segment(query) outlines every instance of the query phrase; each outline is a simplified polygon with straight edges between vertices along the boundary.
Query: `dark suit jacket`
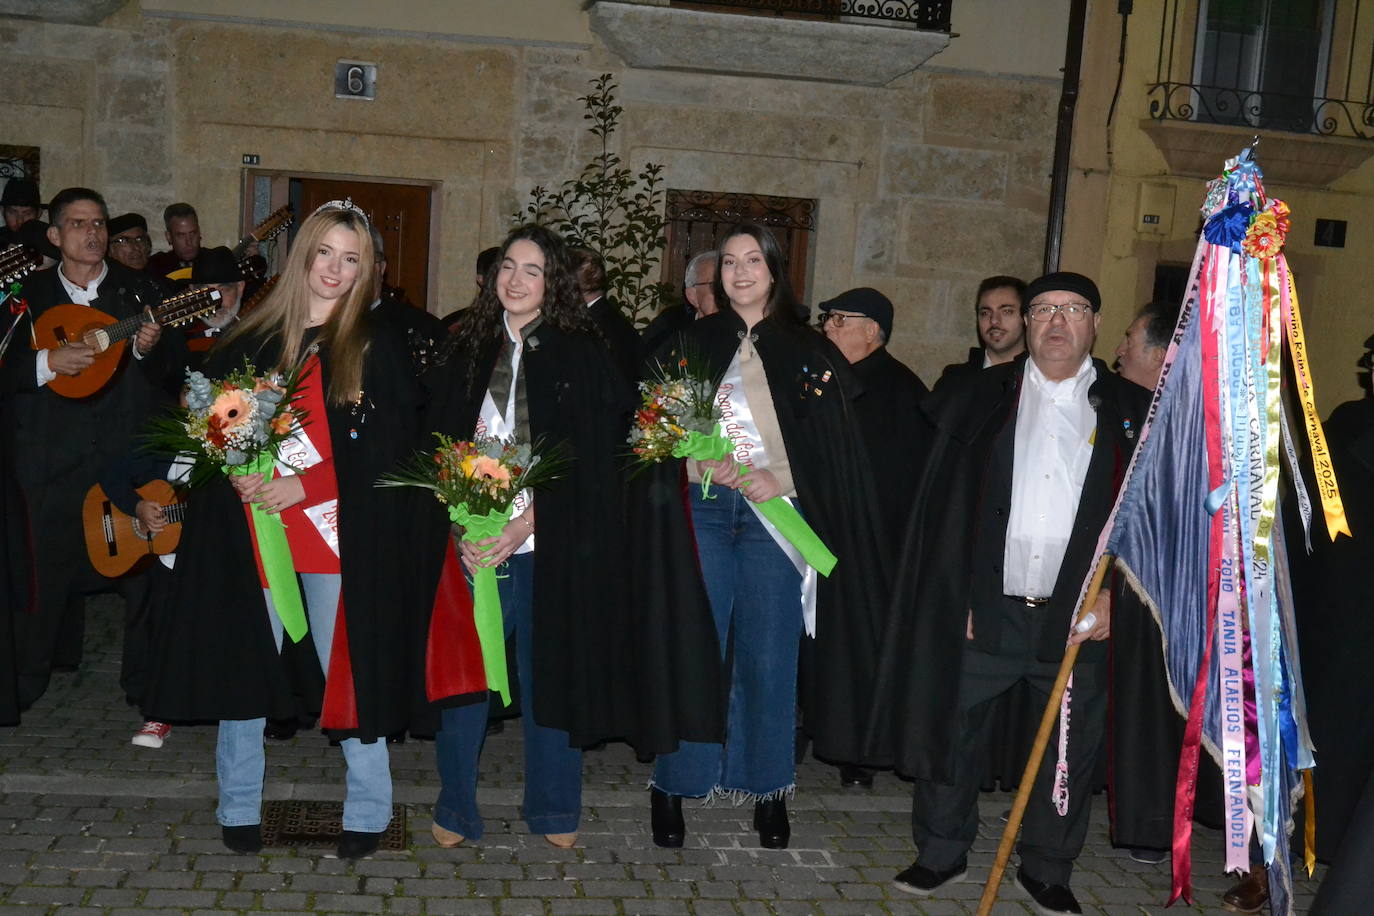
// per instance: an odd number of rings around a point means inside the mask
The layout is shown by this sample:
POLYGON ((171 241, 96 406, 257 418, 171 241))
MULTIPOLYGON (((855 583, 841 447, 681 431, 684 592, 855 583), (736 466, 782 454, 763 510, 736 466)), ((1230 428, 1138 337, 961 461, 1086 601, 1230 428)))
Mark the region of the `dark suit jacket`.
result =
POLYGON ((588 306, 592 318, 610 348, 613 359, 627 381, 634 384, 640 377, 645 354, 640 337, 618 303, 603 295, 588 306))
MULTIPOLYGON (((1010 503, 1015 424, 1025 361, 1025 357, 957 379, 931 395, 924 406, 936 433, 905 540, 879 675, 880 703, 870 734, 875 749, 892 749, 899 772, 940 781, 949 779, 958 694, 959 668, 969 609, 974 613, 975 649, 996 654, 1001 647, 1002 562, 1010 503)), ((1070 540, 1037 645, 1037 659, 1053 663, 1063 657, 1069 625, 1081 585, 1094 558, 1097 539, 1109 513, 1149 399, 1146 391, 1111 374, 1103 362, 1094 360, 1098 375, 1089 393, 1097 412, 1095 442, 1070 540)), ((1084 649, 1084 659, 1106 652, 1100 644, 1084 649)))
POLYGON ((980 372, 984 367, 985 350, 981 347, 970 347, 967 359, 963 362, 950 364, 945 366, 935 384, 935 388, 941 388, 951 380, 967 376, 968 374, 980 372))

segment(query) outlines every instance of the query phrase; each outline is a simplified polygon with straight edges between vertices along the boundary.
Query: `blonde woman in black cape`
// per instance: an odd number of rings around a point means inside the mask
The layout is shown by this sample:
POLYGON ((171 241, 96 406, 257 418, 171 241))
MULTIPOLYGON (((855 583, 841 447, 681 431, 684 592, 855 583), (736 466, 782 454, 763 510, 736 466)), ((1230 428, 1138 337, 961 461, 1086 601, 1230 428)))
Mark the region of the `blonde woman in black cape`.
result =
POLYGON ((405 547, 417 499, 405 491, 375 488, 374 481, 420 445, 420 392, 402 342, 369 315, 374 258, 367 217, 349 202, 335 200, 301 223, 276 290, 210 352, 205 372, 217 378, 250 360, 260 372, 286 372, 303 363, 306 373, 298 405, 309 411, 308 423, 292 444, 292 467, 279 463, 270 480, 256 474, 218 481, 194 493, 169 591, 169 615, 148 707, 161 719, 220 720, 216 762, 220 793, 217 813, 226 847, 248 854, 261 849, 260 812, 264 770, 263 728, 267 718, 291 718, 296 711, 287 660, 292 654, 270 592, 256 571, 254 537, 246 516, 249 502, 283 518, 320 668, 326 676, 320 725, 340 742, 348 770, 339 857, 356 859, 375 850, 390 821, 392 790, 385 736, 405 729, 423 703, 425 606, 405 547))

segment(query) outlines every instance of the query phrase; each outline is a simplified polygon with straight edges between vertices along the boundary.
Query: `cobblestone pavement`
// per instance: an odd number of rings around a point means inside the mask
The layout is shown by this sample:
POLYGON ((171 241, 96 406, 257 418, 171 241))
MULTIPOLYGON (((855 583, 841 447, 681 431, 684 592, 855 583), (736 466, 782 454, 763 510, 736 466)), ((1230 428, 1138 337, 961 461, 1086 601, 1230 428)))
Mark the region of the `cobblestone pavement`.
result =
MULTIPOLYGON (((266 913, 478 914, 485 916, 636 914, 667 916, 848 916, 973 913, 993 855, 1010 795, 986 794, 981 804, 982 830, 971 857, 970 881, 926 900, 896 891, 889 880, 912 860, 908 784, 881 772, 872 791, 840 789, 834 769, 809 759, 799 770, 789 850, 758 849, 748 807, 689 807, 687 845, 678 851, 654 848, 647 829, 647 768, 622 744, 586 754, 584 813, 577 849, 557 851, 526 831, 518 816, 521 750, 518 725, 488 741, 479 795, 488 833, 477 846, 441 851, 428 836, 436 787, 432 743, 413 741, 391 747, 397 802, 408 806, 410 848, 350 864, 322 854, 271 850, 255 857, 227 853, 214 818, 213 729, 177 727, 161 750, 133 747, 129 739, 140 723, 117 689, 119 601, 102 597, 91 602, 86 664, 78 674, 57 674, 50 691, 18 729, 0 729, 0 914, 266 913)), ((1141 865, 1108 845, 1103 801, 1097 800, 1087 847, 1072 882, 1086 914, 1164 914, 1169 885, 1168 866, 1141 865)), ((310 733, 268 748, 267 798, 341 799, 342 759, 320 735, 310 733)), ((1195 841, 1196 907, 1177 904, 1170 912, 1220 912, 1219 897, 1230 881, 1221 873, 1220 834, 1199 828, 1195 841)), ((1034 910, 1010 879, 994 912, 1023 915, 1034 910)), ((1304 879, 1297 891, 1300 912, 1310 903, 1317 881, 1304 879)))

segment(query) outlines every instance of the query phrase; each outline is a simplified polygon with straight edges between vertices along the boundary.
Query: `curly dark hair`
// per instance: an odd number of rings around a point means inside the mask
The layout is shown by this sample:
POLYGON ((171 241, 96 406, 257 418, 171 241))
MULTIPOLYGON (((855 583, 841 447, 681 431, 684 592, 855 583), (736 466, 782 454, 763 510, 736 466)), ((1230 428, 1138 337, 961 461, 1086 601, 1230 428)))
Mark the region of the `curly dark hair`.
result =
MULTIPOLYGON (((507 252, 516 241, 529 241, 536 245, 544 255, 544 297, 541 307, 541 319, 562 331, 597 334, 596 327, 588 312, 582 296, 567 244, 557 233, 539 224, 525 224, 513 230, 499 248, 498 266, 488 274, 488 280, 464 315, 450 342, 449 353, 457 351, 475 356, 489 342, 502 340, 505 334, 502 318, 504 309, 498 296, 500 265, 504 263, 507 252)), ((475 371, 475 364, 470 364, 470 373, 475 371)))

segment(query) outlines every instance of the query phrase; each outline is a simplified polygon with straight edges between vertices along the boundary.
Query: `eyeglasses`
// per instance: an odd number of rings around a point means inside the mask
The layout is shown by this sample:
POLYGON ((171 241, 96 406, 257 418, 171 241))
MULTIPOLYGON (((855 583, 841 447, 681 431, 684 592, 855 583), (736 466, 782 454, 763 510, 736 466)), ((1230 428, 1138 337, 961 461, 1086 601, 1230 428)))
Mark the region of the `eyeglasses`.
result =
POLYGON ((149 236, 145 235, 139 236, 118 236, 110 240, 110 244, 115 245, 123 245, 127 244, 145 247, 151 247, 151 240, 149 236))
POLYGON ((1071 304, 1065 305, 1043 303, 1029 305, 1028 312, 1033 321, 1048 322, 1052 320, 1055 314, 1062 313, 1068 321, 1083 321, 1092 311, 1091 305, 1083 304, 1071 304))
POLYGON ((686 284, 686 288, 691 288, 703 286, 708 286, 708 287, 713 285, 713 281, 698 281, 690 284, 686 284))
POLYGON ((825 327, 828 323, 837 328, 843 328, 848 320, 859 319, 874 320, 865 315, 843 313, 832 311, 823 311, 818 322, 820 327, 825 327))

